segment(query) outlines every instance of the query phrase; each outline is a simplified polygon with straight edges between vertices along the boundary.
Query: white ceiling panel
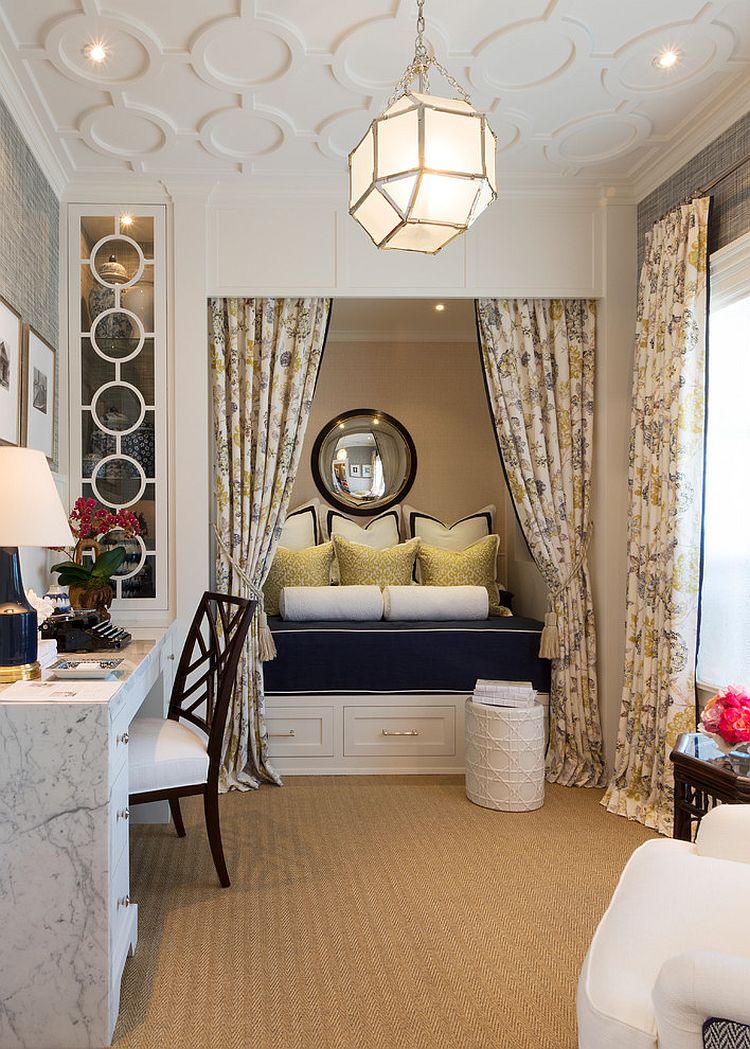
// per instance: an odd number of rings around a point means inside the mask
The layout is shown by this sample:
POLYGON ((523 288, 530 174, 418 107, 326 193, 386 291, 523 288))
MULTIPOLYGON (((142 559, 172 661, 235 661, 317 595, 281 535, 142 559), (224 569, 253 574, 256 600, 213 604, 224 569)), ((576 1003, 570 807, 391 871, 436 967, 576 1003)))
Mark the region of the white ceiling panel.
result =
MULTIPOLYGON (((415 0, 120 0, 4 0, 0 5, 0 43, 70 181, 94 172, 165 174, 176 171, 223 174, 344 177, 348 152, 383 105, 413 51, 415 0), (108 60, 98 67, 86 57, 85 47, 97 39, 108 47, 108 60)), ((750 0, 462 0, 426 0, 427 36, 439 59, 472 91, 477 104, 488 111, 499 143, 499 177, 520 175, 627 179, 750 78, 750 0), (678 47, 682 60, 669 73, 655 68, 653 59, 664 46, 678 47)), ((451 91, 434 77, 433 90, 451 91)))

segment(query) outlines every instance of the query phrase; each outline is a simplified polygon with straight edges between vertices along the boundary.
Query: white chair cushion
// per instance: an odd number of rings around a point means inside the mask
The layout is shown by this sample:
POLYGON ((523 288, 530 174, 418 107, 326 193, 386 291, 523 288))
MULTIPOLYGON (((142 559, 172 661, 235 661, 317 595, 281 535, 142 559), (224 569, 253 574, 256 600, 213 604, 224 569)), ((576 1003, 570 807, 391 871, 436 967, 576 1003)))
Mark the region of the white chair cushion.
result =
POLYGON ((698 855, 694 844, 654 839, 637 849, 627 864, 607 910, 596 931, 583 966, 578 989, 579 1049, 653 1049, 657 1044, 657 1029, 652 994, 663 963, 674 956, 693 949, 715 950, 750 957, 750 930, 744 915, 744 903, 750 891, 750 870, 747 865, 698 855))
POLYGON ((696 837, 696 849, 699 855, 750 864, 750 805, 735 805, 723 804, 717 806, 707 813, 701 821, 696 837))
POLYGON ((173 720, 157 718, 135 718, 129 729, 129 792, 133 794, 207 782, 209 761, 206 744, 196 733, 184 725, 173 720))

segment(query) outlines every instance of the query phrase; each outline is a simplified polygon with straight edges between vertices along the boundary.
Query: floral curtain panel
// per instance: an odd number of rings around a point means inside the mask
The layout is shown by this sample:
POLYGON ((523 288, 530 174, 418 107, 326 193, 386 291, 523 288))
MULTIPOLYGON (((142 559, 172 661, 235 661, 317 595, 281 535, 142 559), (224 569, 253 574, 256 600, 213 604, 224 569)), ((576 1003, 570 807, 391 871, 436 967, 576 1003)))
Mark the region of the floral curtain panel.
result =
MULTIPOLYGON (((277 548, 297 470, 325 339, 330 309, 330 299, 254 299, 220 298, 210 300, 211 360, 215 445, 214 474, 218 544, 216 567, 216 588, 226 592, 260 591, 277 548)), ((261 610, 254 620, 240 668, 225 738, 221 790, 255 788, 262 781, 281 782, 268 761, 261 656, 268 636, 261 610)))
POLYGON ((634 366, 629 479, 630 498, 625 673, 614 774, 603 802, 609 811, 635 819, 667 835, 672 833, 673 777, 669 755, 679 733, 695 730, 695 678, 703 480, 708 197, 678 206, 656 224, 646 238, 646 254, 641 272, 634 366))
POLYGON ((489 399, 502 458, 515 508, 529 548, 548 588, 554 615, 548 617, 558 636, 549 651, 558 657, 553 660, 550 705, 550 744, 547 757, 547 779, 571 786, 603 786, 604 766, 597 687, 595 618, 586 555, 590 534, 589 514, 596 344, 596 303, 586 300, 505 300, 481 299, 476 303, 481 349, 489 399))

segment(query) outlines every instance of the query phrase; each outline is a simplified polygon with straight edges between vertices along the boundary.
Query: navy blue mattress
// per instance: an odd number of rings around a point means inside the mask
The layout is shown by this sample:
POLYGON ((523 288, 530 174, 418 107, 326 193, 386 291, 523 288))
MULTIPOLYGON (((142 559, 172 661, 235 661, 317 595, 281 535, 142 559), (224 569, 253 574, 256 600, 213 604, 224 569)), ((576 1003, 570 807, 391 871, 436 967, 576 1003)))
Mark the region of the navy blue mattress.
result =
POLYGON ((290 622, 269 616, 269 623, 277 648, 277 659, 264 664, 265 691, 271 694, 340 693, 461 693, 471 691, 478 678, 528 680, 540 691, 549 691, 550 662, 538 658, 542 622, 515 616, 476 621, 416 622, 290 622))

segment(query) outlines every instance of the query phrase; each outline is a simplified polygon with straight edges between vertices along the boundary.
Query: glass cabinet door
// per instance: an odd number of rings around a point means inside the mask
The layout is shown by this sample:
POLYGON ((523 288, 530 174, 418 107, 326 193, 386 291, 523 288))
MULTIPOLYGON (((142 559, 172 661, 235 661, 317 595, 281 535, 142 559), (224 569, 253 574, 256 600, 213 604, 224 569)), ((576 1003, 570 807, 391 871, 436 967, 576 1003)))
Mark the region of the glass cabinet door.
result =
POLYGON ((166 324, 164 258, 165 250, 164 207, 79 208, 71 207, 71 297, 71 404, 73 469, 78 456, 81 471, 71 479, 81 495, 114 512, 126 508, 137 516, 142 535, 131 539, 118 532, 110 532, 103 540, 103 546, 124 545, 127 557, 113 583, 119 608, 164 608, 168 607, 166 528, 166 324))

